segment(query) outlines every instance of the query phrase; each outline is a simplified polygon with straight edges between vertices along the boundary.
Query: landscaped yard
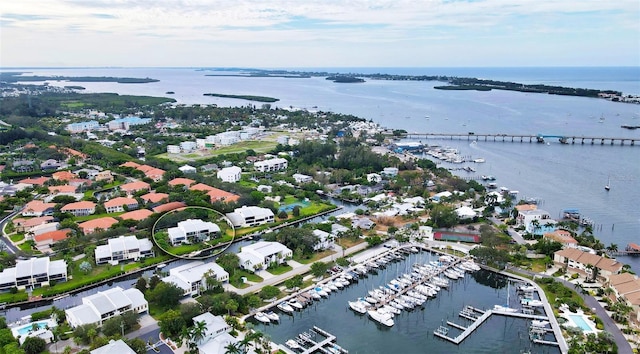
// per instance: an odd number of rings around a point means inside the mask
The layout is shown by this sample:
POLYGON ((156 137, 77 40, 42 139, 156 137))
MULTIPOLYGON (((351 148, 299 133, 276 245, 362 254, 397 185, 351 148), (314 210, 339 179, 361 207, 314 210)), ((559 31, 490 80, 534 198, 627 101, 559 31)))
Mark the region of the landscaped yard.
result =
POLYGON ((10 238, 12 242, 17 242, 22 241, 25 237, 26 236, 22 233, 18 233, 18 234, 11 235, 10 238))
POLYGON ((336 243, 342 247, 349 248, 366 241, 364 239, 360 238, 355 239, 347 238, 343 237, 336 240, 336 243))
POLYGON ((293 269, 291 266, 282 264, 281 265, 270 267, 266 270, 270 273, 274 275, 280 275, 290 271, 293 269))
POLYGON ((237 288, 245 288, 249 286, 249 284, 240 282, 242 277, 246 277, 248 281, 256 283, 260 283, 265 279, 253 273, 250 273, 244 270, 236 269, 230 277, 229 282, 230 284, 237 288))
POLYGON ((308 258, 304 258, 294 257, 294 261, 304 264, 309 264, 317 261, 323 258, 327 257, 331 255, 336 254, 336 252, 332 250, 324 250, 326 251, 318 252, 313 254, 308 258))

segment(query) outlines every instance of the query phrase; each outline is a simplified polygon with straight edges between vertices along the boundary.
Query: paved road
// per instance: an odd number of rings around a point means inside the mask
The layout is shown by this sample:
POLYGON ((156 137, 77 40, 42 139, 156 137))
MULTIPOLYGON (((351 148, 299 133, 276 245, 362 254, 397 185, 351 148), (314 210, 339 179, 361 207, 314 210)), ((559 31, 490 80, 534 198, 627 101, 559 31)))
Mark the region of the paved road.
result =
MULTIPOLYGON (((618 353, 622 354, 625 353, 633 353, 631 346, 624 336, 621 330, 617 327, 615 323, 609 316, 597 300, 592 296, 588 294, 584 294, 580 291, 576 291, 580 297, 584 299, 586 306, 592 309, 603 322, 605 331, 611 333, 618 347, 618 353)), ((519 273, 540 277, 542 276, 547 277, 551 277, 549 276, 543 275, 518 268, 512 267, 507 267, 515 270, 519 273)), ((557 278, 553 278, 558 281, 559 281, 569 288, 575 290, 575 285, 565 280, 557 278)))
MULTIPOLYGON (((511 238, 518 244, 526 244, 527 242, 513 227, 509 226, 508 227, 508 231, 511 238)), ((489 220, 497 226, 498 225, 503 224, 503 221, 497 218, 493 217, 489 217, 489 220)))
POLYGON ((0 221, 0 233, 1 235, 0 240, 6 247, 5 249, 9 252, 13 254, 18 254, 19 250, 11 241, 8 237, 6 237, 4 230, 7 223, 16 215, 22 211, 18 210, 13 212, 1 220, 0 221))

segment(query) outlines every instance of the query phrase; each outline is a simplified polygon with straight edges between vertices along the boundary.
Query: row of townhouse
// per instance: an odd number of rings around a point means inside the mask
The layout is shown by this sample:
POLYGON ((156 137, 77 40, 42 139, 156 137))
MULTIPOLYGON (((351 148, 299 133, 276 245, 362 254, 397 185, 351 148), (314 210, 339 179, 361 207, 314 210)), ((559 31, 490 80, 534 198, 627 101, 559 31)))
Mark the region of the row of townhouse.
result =
POLYGON ((614 259, 603 257, 593 253, 583 251, 577 248, 565 248, 554 253, 554 262, 557 266, 566 267, 567 271, 578 273, 592 279, 595 271, 600 279, 608 280, 611 275, 618 274, 623 269, 623 264, 614 259))
POLYGON ((629 273, 621 273, 609 277, 609 280, 606 285, 613 290, 609 297, 613 301, 622 302, 633 309, 631 321, 637 325, 640 324, 640 280, 636 275, 629 273))
POLYGON ((137 314, 148 312, 148 303, 142 292, 135 288, 131 288, 125 290, 120 287, 115 287, 83 298, 82 304, 65 310, 66 318, 69 325, 73 328, 84 325, 94 324, 100 327, 103 323, 109 319, 129 312, 133 312, 137 314))
POLYGON ((15 287, 20 290, 28 288, 35 288, 49 285, 53 281, 58 282, 67 280, 67 263, 63 260, 59 260, 51 261, 49 257, 43 257, 39 258, 33 258, 26 260, 18 260, 15 267, 7 268, 0 273, 0 291, 8 290, 15 287))
POLYGON ((220 266, 213 262, 192 261, 186 264, 171 269, 168 276, 161 280, 166 283, 171 283, 182 289, 185 296, 196 296, 210 288, 211 284, 207 282, 207 278, 210 277, 221 283, 229 281, 229 274, 220 266))

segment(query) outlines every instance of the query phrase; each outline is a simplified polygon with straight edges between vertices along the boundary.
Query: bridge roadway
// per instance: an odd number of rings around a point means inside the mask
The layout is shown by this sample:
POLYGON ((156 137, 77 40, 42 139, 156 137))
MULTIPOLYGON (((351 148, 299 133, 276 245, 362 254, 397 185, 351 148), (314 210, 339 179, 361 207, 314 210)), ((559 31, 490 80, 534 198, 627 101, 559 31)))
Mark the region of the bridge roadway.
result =
POLYGON ((581 136, 541 134, 532 135, 528 134, 496 134, 462 133, 424 133, 415 132, 404 135, 408 138, 443 139, 473 140, 480 141, 507 142, 515 142, 544 143, 546 139, 556 139, 563 144, 577 144, 603 145, 607 144, 612 145, 618 143, 625 146, 627 142, 631 146, 636 145, 636 142, 640 143, 640 138, 622 137, 586 136, 581 136))

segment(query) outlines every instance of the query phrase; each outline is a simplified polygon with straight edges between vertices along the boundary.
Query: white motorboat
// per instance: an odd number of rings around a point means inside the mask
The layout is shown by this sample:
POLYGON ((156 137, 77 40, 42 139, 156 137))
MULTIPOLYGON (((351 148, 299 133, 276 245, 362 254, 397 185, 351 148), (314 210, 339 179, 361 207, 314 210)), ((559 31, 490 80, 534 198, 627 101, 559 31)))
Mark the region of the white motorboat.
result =
POLYGON ((285 342, 285 345, 294 350, 298 350, 302 349, 302 346, 296 341, 292 339, 290 339, 285 342))
POLYGON ((449 270, 448 270, 443 273, 447 278, 454 280, 457 280, 459 278, 458 274, 455 273, 449 270))
POLYGON ((522 286, 518 287, 518 291, 525 292, 529 292, 534 291, 537 289, 533 286, 527 285, 522 286))
POLYGON ((307 293, 315 300, 320 300, 322 297, 318 292, 314 290, 311 290, 307 293))
POLYGON ((295 311, 293 307, 286 302, 282 301, 284 302, 280 302, 277 306, 277 308, 286 313, 292 313, 295 311))
POLYGON ((326 292, 328 294, 329 294, 334 290, 332 289, 328 286, 327 285, 323 285, 322 288, 322 290, 326 292))
POLYGON ((322 287, 319 286, 313 289, 315 292, 316 293, 322 297, 328 297, 328 293, 325 291, 324 291, 322 287))
POLYGON ((375 321, 381 324, 386 326, 391 327, 394 325, 394 321, 390 313, 386 312, 387 311, 373 310, 366 311, 370 317, 371 318, 375 321))
POLYGON ((293 298, 287 301, 288 304, 295 309, 301 310, 304 307, 297 299, 293 298))
POLYGON ((261 312, 257 312, 254 316, 255 319, 260 322, 267 324, 271 322, 269 318, 267 317, 265 313, 261 312))
POLYGON ((378 301, 379 300, 375 298, 370 296, 366 296, 368 297, 365 297, 365 300, 370 303, 373 304, 377 303, 378 301))
POLYGON ((535 327, 545 327, 550 323, 549 321, 541 320, 532 320, 532 326, 535 327))
POLYGON ((358 301, 349 301, 348 303, 350 308, 355 311, 361 314, 365 314, 371 305, 367 302, 361 299, 356 300, 358 301))
POLYGON ((273 311, 266 311, 268 312, 264 312, 264 313, 270 321, 279 322, 280 318, 278 314, 273 311))
POLYGON ((328 286, 331 290, 336 291, 338 290, 338 288, 336 284, 333 283, 335 282, 329 282, 325 285, 328 286))
POLYGON ((401 310, 397 308, 390 305, 384 305, 383 308, 386 311, 395 315, 401 314, 401 310))
POLYGON ((529 299, 525 298, 521 300, 521 304, 524 305, 534 307, 540 307, 544 306, 544 302, 540 301, 541 300, 529 299))
POLYGON ((494 305, 494 310, 497 311, 510 313, 514 313, 518 312, 518 310, 506 306, 498 305, 494 305))

